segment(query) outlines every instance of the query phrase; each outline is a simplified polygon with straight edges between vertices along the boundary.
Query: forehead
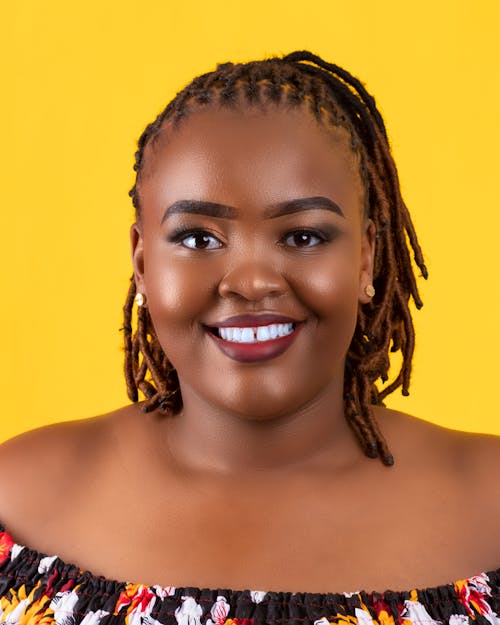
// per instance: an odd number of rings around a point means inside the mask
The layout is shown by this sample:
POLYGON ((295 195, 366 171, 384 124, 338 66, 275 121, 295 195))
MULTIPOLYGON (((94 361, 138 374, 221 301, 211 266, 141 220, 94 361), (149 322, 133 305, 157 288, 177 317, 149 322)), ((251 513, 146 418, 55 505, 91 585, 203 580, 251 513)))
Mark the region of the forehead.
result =
POLYGON ((144 212, 178 199, 204 199, 232 204, 265 204, 299 197, 326 195, 350 205, 362 202, 363 191, 359 169, 359 155, 352 151, 350 134, 345 128, 327 127, 318 121, 307 109, 297 108, 288 110, 276 107, 265 110, 255 108, 235 109, 212 109, 196 111, 185 117, 179 127, 174 128, 167 122, 159 135, 146 146, 140 179, 139 190, 141 206, 144 212))

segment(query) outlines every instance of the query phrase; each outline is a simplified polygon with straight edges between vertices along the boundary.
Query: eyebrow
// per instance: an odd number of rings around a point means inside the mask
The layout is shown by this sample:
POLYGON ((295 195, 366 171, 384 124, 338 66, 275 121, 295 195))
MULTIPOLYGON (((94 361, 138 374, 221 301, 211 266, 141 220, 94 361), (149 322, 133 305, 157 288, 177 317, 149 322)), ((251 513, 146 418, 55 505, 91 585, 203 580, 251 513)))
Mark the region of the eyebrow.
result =
MULTIPOLYGON (((335 213, 342 217, 346 217, 338 205, 330 199, 324 196, 314 196, 316 197, 299 198, 276 203, 270 206, 266 209, 264 214, 266 218, 275 218, 294 213, 310 210, 327 210, 335 213)), ((186 213, 228 219, 234 219, 238 217, 238 212, 234 207, 218 203, 201 200, 178 200, 168 207, 164 213, 161 222, 162 223, 169 217, 175 214, 184 214, 186 213)))

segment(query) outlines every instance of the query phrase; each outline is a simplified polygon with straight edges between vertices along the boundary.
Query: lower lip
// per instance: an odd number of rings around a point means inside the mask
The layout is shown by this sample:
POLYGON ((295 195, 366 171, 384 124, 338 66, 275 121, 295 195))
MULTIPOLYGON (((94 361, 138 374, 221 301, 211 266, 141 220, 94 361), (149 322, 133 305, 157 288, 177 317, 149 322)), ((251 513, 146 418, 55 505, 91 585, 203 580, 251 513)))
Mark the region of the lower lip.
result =
POLYGON ((227 341, 207 330, 207 332, 214 341, 217 346, 225 355, 234 360, 241 362, 258 362, 268 360, 276 357, 282 354, 291 346, 303 325, 301 323, 296 325, 292 333, 286 336, 277 338, 272 340, 252 343, 240 343, 227 341))

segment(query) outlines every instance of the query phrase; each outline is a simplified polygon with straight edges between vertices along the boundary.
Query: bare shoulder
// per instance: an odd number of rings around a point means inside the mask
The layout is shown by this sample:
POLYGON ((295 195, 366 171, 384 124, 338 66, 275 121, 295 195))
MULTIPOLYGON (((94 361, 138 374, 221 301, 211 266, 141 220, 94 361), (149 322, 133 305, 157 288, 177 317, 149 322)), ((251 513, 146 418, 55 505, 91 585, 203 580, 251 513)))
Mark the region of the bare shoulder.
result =
POLYGON ((89 468, 93 466, 102 466, 103 458, 110 458, 109 449, 113 443, 114 429, 113 425, 122 412, 126 415, 131 407, 126 407, 114 412, 94 417, 51 424, 28 431, 9 439, 0 445, 0 499, 1 503, 0 520, 6 527, 23 527, 36 510, 38 522, 43 522, 45 516, 51 514, 54 508, 61 500, 70 501, 72 496, 84 487, 89 468))
POLYGON ((500 473, 500 436, 489 434, 473 433, 447 428, 428 421, 393 410, 382 408, 375 408, 376 416, 391 445, 391 440, 396 450, 396 454, 407 458, 409 462, 426 472, 428 467, 461 481, 464 486, 474 486, 475 494, 482 495, 487 492, 489 500, 495 499, 500 513, 500 481, 497 477, 500 473))
POLYGON ((498 502, 498 508, 500 513, 500 481, 498 477, 500 474, 500 436, 487 434, 471 433, 460 433, 459 438, 458 449, 462 458, 464 469, 475 482, 480 490, 489 490, 489 496, 495 496, 498 502))

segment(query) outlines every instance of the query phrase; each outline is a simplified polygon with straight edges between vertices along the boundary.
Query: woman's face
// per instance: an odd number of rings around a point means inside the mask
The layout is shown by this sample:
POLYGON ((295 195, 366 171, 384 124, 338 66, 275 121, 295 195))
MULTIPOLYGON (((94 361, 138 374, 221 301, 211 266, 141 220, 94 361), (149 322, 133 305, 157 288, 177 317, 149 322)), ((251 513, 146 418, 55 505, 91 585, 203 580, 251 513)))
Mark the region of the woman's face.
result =
POLYGON ((285 110, 275 107, 268 110, 206 110, 192 113, 176 131, 167 127, 153 144, 147 147, 139 189, 142 219, 130 229, 137 289, 146 295, 146 302, 161 345, 177 371, 185 404, 190 398, 250 419, 262 419, 289 414, 326 393, 341 393, 345 358, 356 324, 358 303, 370 301, 363 289, 371 283, 374 235, 373 223, 363 218, 364 196, 357 155, 352 152, 347 130, 322 127, 306 109, 285 110))

